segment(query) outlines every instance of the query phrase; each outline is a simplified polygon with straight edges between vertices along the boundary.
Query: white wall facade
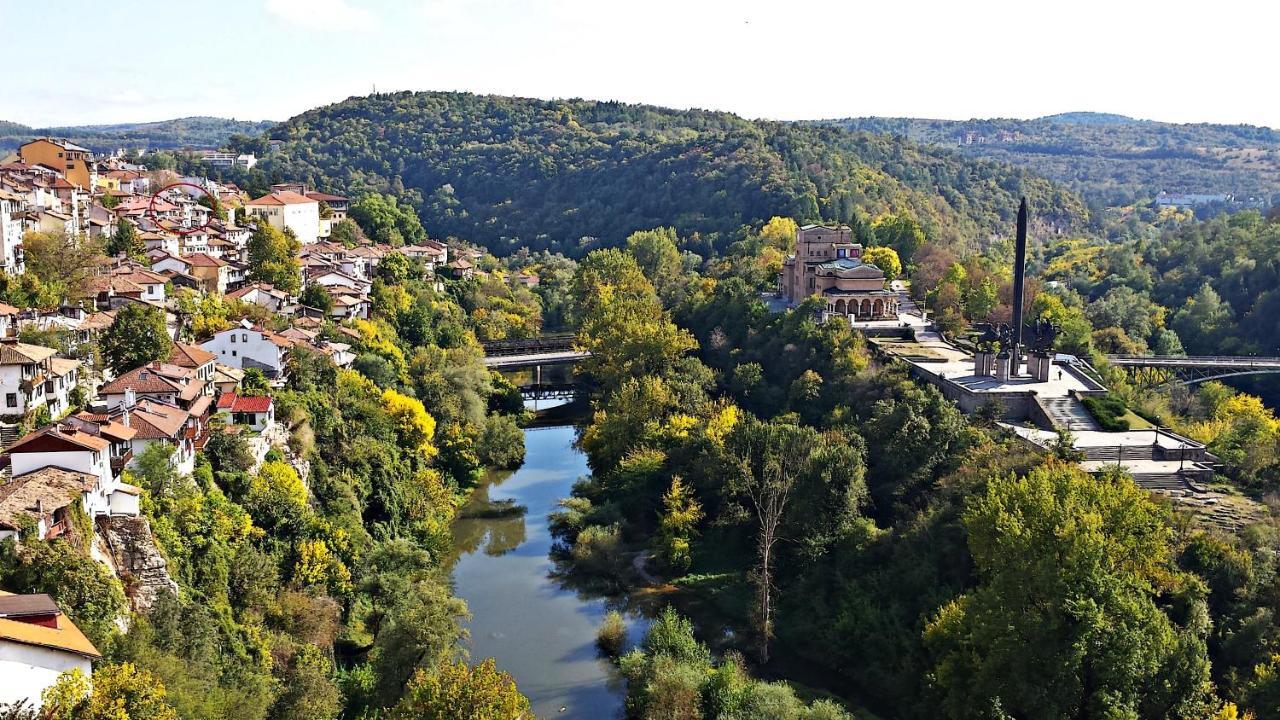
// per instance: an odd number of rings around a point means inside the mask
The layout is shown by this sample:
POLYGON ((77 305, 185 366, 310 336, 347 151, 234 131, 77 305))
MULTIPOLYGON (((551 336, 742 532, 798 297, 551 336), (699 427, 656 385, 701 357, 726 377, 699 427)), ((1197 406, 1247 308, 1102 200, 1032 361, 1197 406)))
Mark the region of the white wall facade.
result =
POLYGON ((45 689, 55 684, 62 673, 78 668, 88 677, 92 674, 91 661, 87 658, 73 653, 0 640, 0 704, 16 703, 24 700, 36 708, 41 708, 41 695, 45 689))

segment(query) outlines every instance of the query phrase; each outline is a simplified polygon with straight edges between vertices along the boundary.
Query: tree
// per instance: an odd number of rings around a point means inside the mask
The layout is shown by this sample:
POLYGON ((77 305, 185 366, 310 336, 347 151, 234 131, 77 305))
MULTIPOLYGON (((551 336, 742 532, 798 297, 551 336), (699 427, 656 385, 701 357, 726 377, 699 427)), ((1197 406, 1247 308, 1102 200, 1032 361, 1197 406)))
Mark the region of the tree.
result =
POLYGON ((1225 338, 1230 336, 1230 329, 1233 323, 1233 314, 1230 306, 1222 300, 1218 293, 1206 282, 1185 304, 1174 313, 1171 324, 1183 344, 1194 353, 1213 353, 1218 351, 1219 345, 1225 338))
POLYGON ((680 574, 687 570, 691 562, 690 540, 696 530, 697 524, 703 516, 702 508, 695 497, 691 488, 678 476, 673 476, 670 487, 663 497, 663 510, 659 523, 658 550, 664 563, 671 572, 680 574))
POLYGON ((86 237, 79 237, 63 232, 45 232, 29 231, 23 237, 26 271, 48 286, 62 299, 86 297, 89 280, 97 271, 102 253, 100 245, 86 237))
POLYGON ((973 321, 981 321, 986 319, 998 305, 998 288, 994 279, 988 276, 983 278, 978 284, 969 291, 965 299, 965 315, 973 321))
POLYGON ((330 232, 330 240, 341 244, 349 248, 367 242, 367 238, 361 230, 358 224, 353 220, 349 218, 345 218, 332 224, 330 232))
POLYGON ((134 224, 122 216, 117 222, 116 231, 108 241, 106 248, 106 254, 113 257, 123 254, 130 256, 141 255, 145 250, 145 246, 134 224))
POLYGON ((649 278, 660 296, 669 306, 673 304, 677 293, 683 282, 681 257, 677 245, 676 229, 669 227, 631 233, 627 240, 627 251, 635 260, 645 277, 649 278))
POLYGON ((874 246, 864 249, 862 257, 863 261, 874 265, 884 272, 886 281, 892 282, 902 275, 902 264, 897 253, 893 248, 884 246, 874 246))
POLYGON ((247 243, 250 279, 271 284, 281 291, 294 295, 301 291, 301 267, 298 256, 302 246, 291 232, 282 232, 265 222, 260 222, 247 243))
POLYGON ((871 226, 878 242, 895 250, 902 263, 911 264, 916 252, 924 245, 926 237, 918 222, 908 214, 889 214, 878 217, 871 226))
POLYGON ((154 361, 168 359, 174 345, 168 333, 164 312, 157 307, 140 303, 131 303, 118 310, 114 320, 104 333, 100 342, 103 355, 107 363, 116 373, 120 374, 154 361))
POLYGON ((332 311, 334 306, 333 299, 327 291, 326 286, 314 282, 307 285, 298 300, 302 305, 319 310, 327 317, 332 311))
POLYGON ((369 193, 358 198, 350 205, 350 215, 371 238, 380 243, 385 243, 397 247, 407 244, 416 244, 428 238, 416 213, 411 206, 399 204, 394 195, 384 195, 377 193, 369 193))
POLYGON ((769 660, 769 640, 773 637, 774 573, 777 545, 788 527, 795 531, 789 539, 822 545, 850 521, 866 494, 862 458, 846 444, 822 437, 812 428, 773 422, 748 420, 737 424, 727 442, 732 470, 729 482, 733 496, 739 497, 754 521, 756 560, 753 575, 756 588, 755 611, 761 663, 769 660), (791 514, 791 505, 802 502, 802 512, 791 514))
POLYGON ((645 277, 634 258, 616 249, 594 251, 579 265, 574 281, 575 312, 582 320, 577 342, 593 354, 582 367, 605 389, 616 389, 627 377, 670 374, 679 359, 698 345, 688 332, 678 327, 663 308, 652 285, 645 277))
POLYGON ((934 658, 933 677, 944 714, 953 718, 988 717, 994 707, 1002 717, 1051 718, 1074 717, 1188 718, 1208 716, 1211 697, 1206 646, 1207 616, 1195 584, 1172 564, 1170 515, 1125 476, 1114 474, 1095 479, 1071 464, 1048 464, 1025 475, 992 478, 984 495, 972 499, 963 518, 979 580, 976 588, 942 608, 925 629, 925 641, 934 658), (1169 613, 1185 619, 1180 626, 1169 613))
POLYGON ((427 412, 421 401, 390 389, 384 389, 381 396, 383 407, 396 423, 400 439, 404 446, 421 453, 428 458, 434 456, 437 450, 432 443, 434 437, 436 425, 435 419, 427 412))
POLYGON ((389 720, 514 720, 524 717, 531 712, 529 702, 518 690, 514 681, 508 673, 497 671, 494 658, 488 658, 476 666, 470 667, 464 662, 443 662, 430 671, 418 670, 406 688, 404 696, 390 712, 389 720))
POLYGON ((761 228, 760 236, 768 245, 784 252, 789 252, 794 250, 798 226, 794 219, 774 216, 761 228))
POLYGON ((270 394, 271 390, 270 380, 266 376, 260 368, 246 368, 239 385, 241 394, 248 396, 262 396, 270 394))
POLYGON ((169 703, 164 685, 153 674, 130 663, 100 665, 92 674, 92 690, 77 669, 60 677, 57 684, 46 690, 44 711, 51 720, 177 720, 177 713, 169 703))

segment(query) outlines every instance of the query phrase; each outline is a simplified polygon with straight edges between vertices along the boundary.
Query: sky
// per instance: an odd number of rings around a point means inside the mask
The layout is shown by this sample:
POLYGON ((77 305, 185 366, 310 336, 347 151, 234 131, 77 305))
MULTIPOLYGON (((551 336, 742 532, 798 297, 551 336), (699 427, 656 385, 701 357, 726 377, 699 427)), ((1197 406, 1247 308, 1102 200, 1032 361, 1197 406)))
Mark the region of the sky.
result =
POLYGON ((946 0, 733 0, 219 0, 204 3, 139 0, 0 0, 0 109, 0 119, 38 126, 147 121, 194 115, 212 115, 247 120, 283 120, 311 108, 375 90, 455 90, 546 98, 589 98, 730 111, 747 117, 789 120, 878 115, 962 119, 981 117, 1032 117, 1084 109, 1173 122, 1246 123, 1280 128, 1280 98, 1275 93, 1274 29, 1280 25, 1280 2, 1116 0, 946 0))

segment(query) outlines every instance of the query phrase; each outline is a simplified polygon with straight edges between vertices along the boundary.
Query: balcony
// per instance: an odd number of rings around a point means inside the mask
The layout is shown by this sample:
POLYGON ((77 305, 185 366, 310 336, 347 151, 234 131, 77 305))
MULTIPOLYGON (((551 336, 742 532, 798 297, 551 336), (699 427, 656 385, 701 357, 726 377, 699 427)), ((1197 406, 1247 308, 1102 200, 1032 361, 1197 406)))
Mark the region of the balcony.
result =
POLYGON ((118 476, 123 469, 131 462, 134 457, 132 449, 128 449, 124 454, 118 456, 113 454, 110 459, 110 466, 113 474, 118 476))

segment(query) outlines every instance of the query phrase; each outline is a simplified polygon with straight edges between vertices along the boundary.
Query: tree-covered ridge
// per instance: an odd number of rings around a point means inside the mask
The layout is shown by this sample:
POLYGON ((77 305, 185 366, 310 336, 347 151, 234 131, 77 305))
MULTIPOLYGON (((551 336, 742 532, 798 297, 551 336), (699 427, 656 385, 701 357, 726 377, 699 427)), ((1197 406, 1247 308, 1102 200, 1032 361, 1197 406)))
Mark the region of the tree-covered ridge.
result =
POLYGON ((1004 119, 945 120, 877 117, 841 119, 821 122, 854 130, 883 133, 954 150, 967 157, 988 159, 1031 169, 1038 174, 1066 184, 1092 202, 1119 207, 1152 198, 1161 191, 1251 196, 1270 202, 1280 191, 1280 130, 1249 125, 1177 124, 1140 120, 1097 113, 1066 113, 1032 120, 1004 119))
POLYGON ((0 150, 11 150, 35 137, 44 136, 62 137, 98 152, 107 152, 122 148, 217 148, 223 146, 233 134, 258 135, 268 130, 275 123, 268 121, 245 121, 214 117, 198 116, 151 122, 38 128, 0 120, 0 150))
POLYGON ((700 252, 708 252, 744 225, 757 224, 774 215, 792 216, 802 221, 854 221, 856 213, 912 212, 935 238, 973 248, 1010 227, 1018 195, 1030 195, 1044 221, 1067 227, 1082 225, 1086 214, 1080 199, 1042 179, 995 163, 968 160, 887 137, 826 127, 747 120, 731 114, 579 100, 550 101, 460 93, 408 92, 354 98, 299 115, 271 131, 286 144, 260 168, 267 178, 293 178, 321 187, 344 187, 353 197, 365 191, 390 192, 410 201, 434 234, 468 238, 501 253, 524 247, 582 253, 598 245, 617 245, 633 230, 670 224, 700 252))

